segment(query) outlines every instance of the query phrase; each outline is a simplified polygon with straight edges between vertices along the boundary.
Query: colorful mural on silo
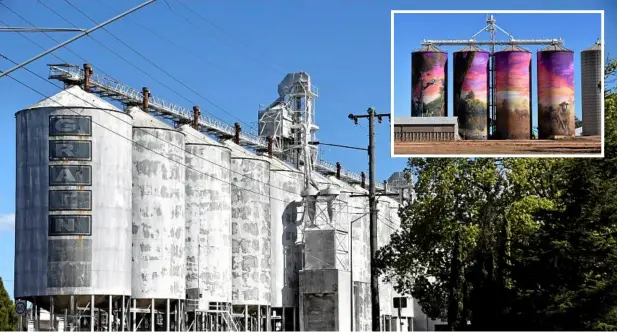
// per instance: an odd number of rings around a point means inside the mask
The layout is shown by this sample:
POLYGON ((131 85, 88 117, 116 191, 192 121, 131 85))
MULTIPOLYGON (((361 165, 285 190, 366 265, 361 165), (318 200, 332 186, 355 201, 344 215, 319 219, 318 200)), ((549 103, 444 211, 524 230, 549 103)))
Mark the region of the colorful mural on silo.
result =
POLYGON ((538 85, 538 135, 540 139, 546 139, 553 135, 562 136, 575 136, 575 130, 574 85, 574 52, 553 46, 548 50, 539 51, 537 55, 538 85))
POLYGON ((509 46, 503 50, 495 53, 495 64, 496 114, 496 138, 503 139, 531 139, 531 114, 530 110, 531 94, 531 61, 532 53, 518 46, 509 46))
POLYGON ((489 97, 488 83, 489 61, 489 53, 476 47, 468 47, 460 51, 454 53, 454 80, 453 84, 454 92, 454 116, 458 117, 459 129, 459 135, 464 139, 480 140, 487 139, 488 95, 489 97))
POLYGON ((419 51, 412 53, 412 117, 448 116, 446 107, 447 103, 447 53, 439 51, 419 51))

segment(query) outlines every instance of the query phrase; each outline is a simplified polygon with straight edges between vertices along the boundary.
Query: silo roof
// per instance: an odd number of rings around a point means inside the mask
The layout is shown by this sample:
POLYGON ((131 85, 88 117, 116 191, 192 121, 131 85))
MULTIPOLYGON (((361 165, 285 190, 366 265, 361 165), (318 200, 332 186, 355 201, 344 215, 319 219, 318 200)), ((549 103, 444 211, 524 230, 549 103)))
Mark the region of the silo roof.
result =
POLYGON ((518 45, 510 45, 506 47, 499 51, 497 52, 529 52, 530 54, 530 51, 518 45))
POLYGON ((572 50, 566 48, 561 45, 550 45, 540 50, 539 52, 551 51, 556 52, 572 52, 572 50))
POLYGON ((52 96, 46 98, 24 109, 49 108, 91 108, 115 111, 120 112, 120 109, 108 102, 93 94, 85 92, 80 86, 75 85, 59 92, 52 96))
POLYGON ((222 144, 202 133, 187 124, 180 126, 179 131, 185 133, 186 137, 185 144, 193 144, 210 145, 230 149, 222 144))
POLYGON ((232 158, 239 158, 259 160, 265 161, 270 163, 270 159, 256 154, 246 149, 230 140, 226 140, 221 143, 230 149, 232 153, 232 158))
POLYGON ((165 129, 170 130, 174 130, 174 128, 160 120, 151 115, 150 115, 145 112, 140 108, 136 106, 131 106, 124 111, 133 117, 133 127, 144 128, 165 129))
POLYGON ((458 51, 456 52, 488 52, 475 45, 469 45, 458 51))
POLYGON ((445 53, 445 52, 433 45, 425 45, 413 52, 432 52, 445 53))
POLYGON ((284 171, 291 172, 302 173, 301 171, 285 162, 275 157, 271 157, 273 158, 267 158, 269 159, 271 163, 270 170, 273 171, 284 171))
POLYGON ((600 51, 602 50, 602 46, 600 41, 598 40, 594 45, 582 51, 600 51))

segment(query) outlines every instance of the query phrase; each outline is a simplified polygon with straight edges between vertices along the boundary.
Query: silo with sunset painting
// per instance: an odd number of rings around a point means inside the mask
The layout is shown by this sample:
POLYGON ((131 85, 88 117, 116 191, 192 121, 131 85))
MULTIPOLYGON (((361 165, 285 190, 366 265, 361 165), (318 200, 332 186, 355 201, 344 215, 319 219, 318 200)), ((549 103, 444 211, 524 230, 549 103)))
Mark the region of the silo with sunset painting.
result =
POLYGON ((489 52, 483 50, 475 46, 468 46, 463 49, 454 53, 453 61, 454 71, 453 75, 454 77, 453 87, 454 91, 454 105, 453 113, 458 119, 458 130, 459 134, 462 139, 478 140, 486 140, 488 132, 487 128, 489 85, 489 52))
POLYGON ((440 117, 447 116, 447 66, 448 54, 433 46, 426 46, 421 49, 412 53, 412 100, 411 113, 412 117, 440 117))
POLYGON ((495 92, 496 96, 495 100, 496 112, 496 138, 501 139, 508 139, 523 140, 531 138, 532 119, 531 114, 531 63, 532 53, 521 47, 512 45, 494 53, 495 65, 495 92))
POLYGON ((552 136, 575 136, 575 130, 574 85, 574 52, 563 47, 555 45, 543 49, 537 53, 538 87, 538 135, 540 139, 550 138, 552 136))

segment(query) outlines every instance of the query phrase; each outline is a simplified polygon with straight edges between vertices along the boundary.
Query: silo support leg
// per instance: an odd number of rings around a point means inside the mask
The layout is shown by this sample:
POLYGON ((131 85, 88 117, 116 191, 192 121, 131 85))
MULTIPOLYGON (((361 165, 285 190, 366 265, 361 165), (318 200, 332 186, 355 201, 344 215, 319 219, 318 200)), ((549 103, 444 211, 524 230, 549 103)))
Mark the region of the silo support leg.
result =
POLYGON ((249 306, 245 305, 244 310, 244 330, 247 332, 249 331, 248 318, 248 307, 249 306))
POLYGON ((95 305, 94 300, 95 302, 95 297, 96 296, 92 295, 90 297, 90 331, 93 332, 94 332, 94 319, 95 305))
POLYGON ((133 309, 132 316, 132 331, 135 332, 137 331, 137 321, 136 304, 136 299, 132 299, 132 305, 133 309))
POLYGON ((50 296, 50 325, 51 331, 55 331, 56 330, 55 325, 55 307, 54 296, 50 296))
POLYGON ((167 299, 166 302, 166 311, 165 315, 166 319, 165 318, 166 324, 166 331, 170 331, 170 308, 171 304, 170 303, 170 299, 167 299))
POLYGON ((155 300, 153 299, 151 299, 151 309, 150 313, 151 317, 150 328, 151 328, 151 332, 154 332, 155 330, 155 300))
POLYGON ((112 297, 113 296, 109 295, 108 300, 109 300, 108 311, 108 322, 107 320, 108 326, 108 331, 112 331, 112 314, 113 310, 112 303, 112 297))
POLYGON ((122 303, 121 312, 121 324, 120 331, 124 332, 125 330, 125 320, 127 316, 126 315, 126 306, 125 297, 124 294, 121 298, 122 303))
POLYGON ((260 332, 262 331, 262 316, 261 307, 259 304, 257 307, 257 331, 260 332))

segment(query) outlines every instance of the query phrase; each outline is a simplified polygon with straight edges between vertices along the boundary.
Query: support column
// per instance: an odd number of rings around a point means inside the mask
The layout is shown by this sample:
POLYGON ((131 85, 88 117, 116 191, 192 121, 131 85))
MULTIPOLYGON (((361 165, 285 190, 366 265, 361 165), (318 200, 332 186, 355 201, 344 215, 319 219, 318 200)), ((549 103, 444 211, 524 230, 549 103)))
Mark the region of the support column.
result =
POLYGON ((248 321, 248 307, 246 304, 244 307, 244 328, 246 332, 250 331, 249 330, 248 321))
POLYGON ((271 324, 271 308, 272 307, 268 306, 266 308, 266 318, 265 331, 272 331, 271 324))
POLYGON ((108 311, 108 331, 112 331, 112 319, 113 305, 112 301, 113 299, 111 295, 109 295, 108 300, 109 300, 108 311))
POLYGON ((180 331, 179 326, 180 317, 179 316, 179 301, 180 300, 176 301, 174 315, 175 319, 174 320, 174 331, 180 331))
POLYGON ((93 332, 94 332, 94 315, 95 305, 94 300, 95 302, 95 297, 96 296, 92 295, 90 297, 90 331, 93 332))
POLYGON ((69 327, 68 316, 68 311, 69 310, 65 309, 64 316, 64 323, 63 330, 66 331, 70 331, 69 327))
POLYGON ((122 303, 121 314, 121 326, 120 331, 124 332, 125 330, 125 321, 127 316, 126 315, 126 302, 124 294, 121 298, 122 303))
POLYGON ((137 328, 137 324, 136 305, 136 299, 131 299, 132 301, 132 306, 133 310, 132 315, 132 321, 131 323, 133 332, 136 332, 137 328))
POLYGON ((166 310, 165 315, 166 327, 166 331, 170 331, 170 319, 171 321, 170 314, 170 308, 171 304, 170 303, 170 299, 166 299, 166 310))
POLYGON ((151 332, 154 332, 155 330, 155 300, 153 299, 151 299, 151 308, 150 313, 151 317, 151 322, 150 326, 151 332))
MULTIPOLYGON (((285 324, 286 308, 284 307, 282 307, 281 318, 281 331, 286 331, 286 322, 285 324)), ((276 324, 273 328, 273 331, 276 327, 276 324)))
POLYGON ((56 330, 55 325, 55 300, 54 296, 50 296, 50 321, 51 331, 55 331, 56 330))
POLYGON ((257 305, 257 332, 261 332, 262 330, 262 324, 261 317, 262 315, 261 308, 262 310, 261 305, 257 305))

